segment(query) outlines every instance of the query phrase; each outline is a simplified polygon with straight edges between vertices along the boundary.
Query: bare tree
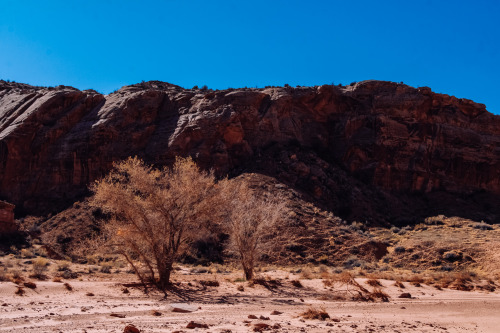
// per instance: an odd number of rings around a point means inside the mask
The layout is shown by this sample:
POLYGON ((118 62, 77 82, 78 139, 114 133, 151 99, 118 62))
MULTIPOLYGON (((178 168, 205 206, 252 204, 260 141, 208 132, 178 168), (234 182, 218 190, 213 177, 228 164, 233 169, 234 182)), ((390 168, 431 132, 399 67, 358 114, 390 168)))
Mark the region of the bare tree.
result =
POLYGON ((230 243, 232 247, 239 255, 246 280, 252 280, 254 277, 254 269, 257 262, 270 241, 270 237, 277 231, 278 224, 282 221, 283 212, 285 208, 286 201, 281 195, 275 196, 271 193, 262 194, 260 195, 251 189, 246 181, 237 182, 233 181, 226 184, 225 199, 229 208, 226 221, 226 225, 230 238, 230 243))
POLYGON ((165 292, 169 284, 173 265, 183 247, 190 243, 218 214, 217 184, 212 173, 202 172, 190 158, 184 159, 178 158, 172 168, 156 169, 147 165, 138 158, 130 158, 122 162, 116 163, 112 172, 92 187, 94 194, 92 205, 100 208, 112 217, 103 226, 106 242, 124 256, 132 267, 143 284, 152 283, 165 292))

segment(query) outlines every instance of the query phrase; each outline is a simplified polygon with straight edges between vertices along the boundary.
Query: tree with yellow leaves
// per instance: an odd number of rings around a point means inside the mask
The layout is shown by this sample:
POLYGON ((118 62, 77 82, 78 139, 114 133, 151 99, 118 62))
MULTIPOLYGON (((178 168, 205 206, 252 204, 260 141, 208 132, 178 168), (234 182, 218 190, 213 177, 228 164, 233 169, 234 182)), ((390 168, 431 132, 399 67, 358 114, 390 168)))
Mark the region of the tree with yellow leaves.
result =
POLYGON ((92 186, 94 194, 92 205, 100 208, 111 217, 104 225, 104 236, 106 243, 124 256, 144 285, 152 283, 164 291, 168 288, 174 263, 183 247, 191 243, 210 223, 215 221, 221 210, 218 209, 217 184, 213 174, 201 171, 191 158, 177 158, 173 168, 155 169, 136 157, 115 164, 112 172, 92 186))

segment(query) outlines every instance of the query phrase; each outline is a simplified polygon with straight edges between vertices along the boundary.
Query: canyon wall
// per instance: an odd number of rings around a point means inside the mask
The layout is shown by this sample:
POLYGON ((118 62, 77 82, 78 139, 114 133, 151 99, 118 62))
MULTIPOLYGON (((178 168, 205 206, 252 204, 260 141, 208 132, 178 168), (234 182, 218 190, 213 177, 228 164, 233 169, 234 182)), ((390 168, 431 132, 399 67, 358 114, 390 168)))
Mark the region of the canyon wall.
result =
POLYGON ((166 83, 154 81, 124 87, 106 96, 91 90, 82 91, 69 87, 44 88, 0 81, 0 198, 15 204, 18 215, 56 213, 89 194, 88 185, 109 171, 114 161, 136 155, 157 166, 170 165, 177 155, 193 157, 203 168, 213 168, 218 175, 236 176, 249 171, 271 176, 301 192, 306 199, 347 219, 379 224, 390 223, 396 224, 415 223, 422 217, 439 214, 454 215, 500 223, 500 117, 487 112, 484 105, 433 92, 428 87, 418 88, 384 81, 364 81, 349 86, 283 87, 220 90, 186 89, 166 83))

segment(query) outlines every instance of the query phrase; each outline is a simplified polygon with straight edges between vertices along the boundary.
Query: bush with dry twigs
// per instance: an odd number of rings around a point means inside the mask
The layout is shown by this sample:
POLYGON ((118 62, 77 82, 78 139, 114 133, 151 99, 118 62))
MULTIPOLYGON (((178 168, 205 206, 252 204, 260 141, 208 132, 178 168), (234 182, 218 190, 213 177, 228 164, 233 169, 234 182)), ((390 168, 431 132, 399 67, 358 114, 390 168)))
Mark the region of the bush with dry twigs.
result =
POLYGON ((284 197, 277 195, 257 195, 250 187, 248 183, 244 181, 228 183, 224 193, 224 197, 229 209, 226 221, 226 228, 230 237, 230 246, 238 253, 245 276, 246 280, 252 280, 254 276, 255 265, 267 245, 277 231, 278 224, 283 222, 282 218, 286 203, 284 197))
POLYGON ((211 221, 215 221, 220 213, 221 200, 218 200, 217 184, 213 174, 201 171, 191 158, 177 158, 173 168, 155 169, 136 157, 114 164, 114 170, 92 187, 94 194, 92 205, 99 208, 111 217, 103 226, 104 234, 102 238, 107 246, 124 256, 144 285, 152 283, 164 292, 169 285, 173 265, 182 249, 189 244, 209 226, 211 221))

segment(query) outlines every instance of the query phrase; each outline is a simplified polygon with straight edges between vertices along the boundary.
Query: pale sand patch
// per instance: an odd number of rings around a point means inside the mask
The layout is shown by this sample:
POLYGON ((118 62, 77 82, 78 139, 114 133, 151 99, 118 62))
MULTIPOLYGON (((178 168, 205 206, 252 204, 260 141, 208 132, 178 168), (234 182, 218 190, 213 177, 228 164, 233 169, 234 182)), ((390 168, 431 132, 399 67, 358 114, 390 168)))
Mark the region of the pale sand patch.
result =
MULTIPOLYGON (((263 285, 250 286, 245 282, 234 282, 235 274, 178 275, 176 279, 183 282, 176 291, 169 294, 166 301, 160 293, 145 294, 139 288, 128 288, 129 293, 123 293, 123 283, 133 282, 131 275, 113 275, 114 281, 84 277, 83 281, 69 280, 74 291, 67 291, 61 282, 36 281, 37 287, 34 291, 25 287, 25 296, 14 295, 17 286, 10 282, 0 282, 0 332, 18 332, 22 333, 47 332, 122 332, 127 324, 132 323, 143 332, 192 331, 185 326, 191 321, 208 324, 210 329, 198 328, 193 331, 217 332, 252 332, 254 323, 261 322, 275 327, 274 332, 477 332, 499 332, 500 293, 470 292, 447 290, 437 290, 430 286, 415 287, 406 282, 404 290, 393 286, 394 281, 382 280, 383 290, 391 297, 388 303, 378 302, 374 303, 325 300, 335 292, 325 287, 320 279, 302 280, 303 288, 293 287, 289 280, 299 278, 291 274, 288 279, 281 280, 281 285, 267 290, 263 285), (311 307, 324 308, 332 319, 324 321, 303 319, 298 315, 311 307), (173 313, 170 304, 183 302, 200 309, 190 313, 173 313), (218 287, 203 287, 196 281, 217 279, 222 284, 218 287), (409 292, 415 298, 409 299, 397 298, 403 292, 409 292), (269 317, 269 320, 248 319, 249 315, 269 317), (270 314, 275 310, 283 313, 278 315, 270 314), (238 286, 244 286, 244 291, 238 291, 238 286), (159 312, 161 316, 154 315, 153 311, 159 312), (95 296, 86 296, 91 292, 95 296)), ((371 290, 365 283, 366 279, 356 279, 364 286, 371 290)), ((279 276, 270 273, 266 276, 279 276)))

